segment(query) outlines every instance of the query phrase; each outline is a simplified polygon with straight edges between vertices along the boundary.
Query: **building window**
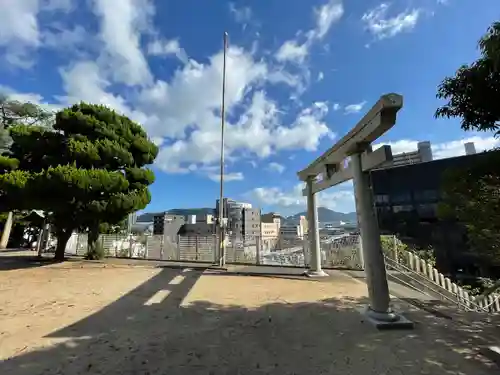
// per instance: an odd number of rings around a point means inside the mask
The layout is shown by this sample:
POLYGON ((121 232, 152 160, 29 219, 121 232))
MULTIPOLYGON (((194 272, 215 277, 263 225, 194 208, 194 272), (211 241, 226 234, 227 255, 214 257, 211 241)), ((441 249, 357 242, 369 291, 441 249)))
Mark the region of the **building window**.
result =
POLYGON ((411 205, 396 205, 394 206, 393 207, 393 211, 394 213, 405 212, 409 212, 413 210, 413 206, 411 205))
POLYGON ((384 214, 391 211, 391 208, 388 206, 383 206, 381 207, 377 207, 377 209, 376 207, 377 213, 382 214, 384 214))
POLYGON ((385 194, 378 194, 380 195, 375 195, 375 202, 380 204, 389 203, 389 195, 385 194))
POLYGON ((411 202, 411 196, 409 192, 398 192, 391 196, 391 199, 392 203, 400 204, 407 203, 411 202))
POLYGON ((435 217, 437 214, 437 204, 429 203, 431 204, 419 204, 417 207, 417 211, 419 215, 419 216, 426 217, 435 217))
POLYGON ((419 191, 415 191, 414 194, 415 200, 425 202, 438 200, 439 198, 439 192, 436 190, 421 190, 419 191))

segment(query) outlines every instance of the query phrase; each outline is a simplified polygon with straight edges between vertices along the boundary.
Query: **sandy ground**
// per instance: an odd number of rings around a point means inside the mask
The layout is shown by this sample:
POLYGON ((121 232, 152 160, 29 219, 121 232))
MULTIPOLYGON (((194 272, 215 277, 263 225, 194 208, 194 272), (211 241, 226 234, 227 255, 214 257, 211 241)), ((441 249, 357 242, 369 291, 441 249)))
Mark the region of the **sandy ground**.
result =
POLYGON ((71 262, 31 268, 4 267, 0 272, 0 372, 8 375, 73 374, 303 374, 469 374, 474 375, 491 374, 499 372, 470 349, 474 344, 471 338, 450 323, 403 305, 396 306, 417 323, 414 331, 379 332, 366 322, 358 310, 366 300, 366 285, 338 271, 331 271, 332 277, 320 281, 300 279, 283 275, 274 277, 230 275, 191 269, 138 267, 71 262))

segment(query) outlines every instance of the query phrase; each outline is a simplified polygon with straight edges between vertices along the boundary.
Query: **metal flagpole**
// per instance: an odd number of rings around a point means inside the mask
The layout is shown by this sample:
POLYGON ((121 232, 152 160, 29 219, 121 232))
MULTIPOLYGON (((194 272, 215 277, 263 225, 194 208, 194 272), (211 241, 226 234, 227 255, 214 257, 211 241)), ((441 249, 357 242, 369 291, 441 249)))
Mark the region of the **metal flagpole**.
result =
POLYGON ((224 197, 223 193, 224 173, 224 141, 225 119, 225 97, 226 75, 226 59, 227 45, 228 33, 224 31, 223 42, 223 60, 222 83, 222 93, 221 116, 221 146, 220 169, 220 188, 219 211, 219 216, 218 220, 219 228, 219 264, 222 268, 225 264, 225 230, 223 221, 224 217, 224 197))

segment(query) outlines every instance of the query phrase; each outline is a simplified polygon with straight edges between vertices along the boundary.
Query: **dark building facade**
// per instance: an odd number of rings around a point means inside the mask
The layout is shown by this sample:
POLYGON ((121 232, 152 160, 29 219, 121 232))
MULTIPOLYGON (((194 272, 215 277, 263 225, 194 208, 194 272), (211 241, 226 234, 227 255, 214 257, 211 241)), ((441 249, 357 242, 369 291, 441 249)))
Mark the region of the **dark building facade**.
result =
POLYGON ((175 238, 180 227, 185 224, 186 221, 184 216, 180 215, 171 215, 166 212, 155 215, 153 221, 153 235, 163 235, 167 238, 171 239, 175 238))
POLYGON ((474 154, 391 168, 375 170, 370 173, 375 205, 380 228, 383 233, 393 233, 398 235, 403 239, 421 248, 432 246, 435 250, 436 260, 440 269, 448 273, 454 273, 457 268, 475 272, 471 269, 478 261, 477 257, 468 250, 466 231, 461 224, 454 222, 447 222, 438 219, 437 207, 441 199, 441 190, 444 174, 447 170, 466 168, 487 157, 486 153, 474 154))

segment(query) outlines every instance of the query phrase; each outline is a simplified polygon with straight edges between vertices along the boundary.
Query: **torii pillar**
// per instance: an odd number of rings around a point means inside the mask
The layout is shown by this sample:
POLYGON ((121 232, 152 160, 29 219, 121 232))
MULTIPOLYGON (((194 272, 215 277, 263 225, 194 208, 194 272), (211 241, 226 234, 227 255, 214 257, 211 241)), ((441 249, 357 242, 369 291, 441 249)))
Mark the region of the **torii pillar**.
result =
POLYGON ((321 261, 321 255, 319 231, 317 200, 316 193, 313 192, 313 185, 314 179, 310 177, 306 180, 307 186, 307 210, 308 230, 308 234, 307 238, 308 242, 310 256, 309 263, 309 268, 305 273, 306 276, 313 277, 320 277, 329 276, 326 272, 322 270, 321 261))

